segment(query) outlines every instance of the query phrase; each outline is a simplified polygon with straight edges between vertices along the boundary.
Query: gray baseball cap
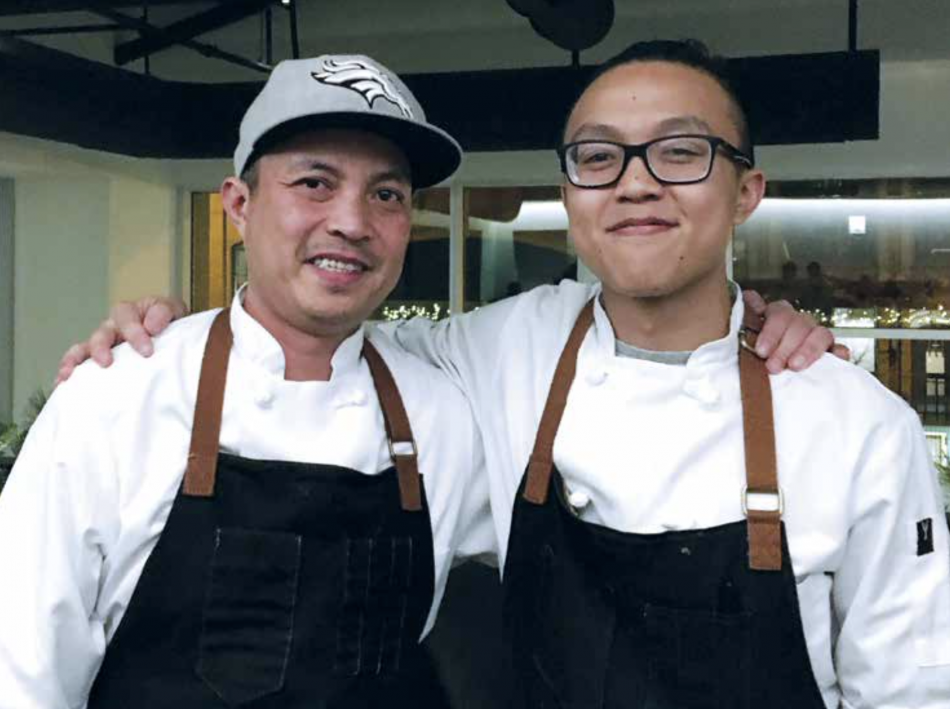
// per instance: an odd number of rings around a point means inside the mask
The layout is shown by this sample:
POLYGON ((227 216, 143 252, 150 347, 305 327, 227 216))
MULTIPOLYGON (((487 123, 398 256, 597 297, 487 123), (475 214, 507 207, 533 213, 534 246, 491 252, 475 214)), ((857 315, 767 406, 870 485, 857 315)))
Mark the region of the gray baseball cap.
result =
POLYGON ((239 143, 234 155, 235 172, 240 175, 266 136, 290 135, 298 129, 343 128, 363 130, 386 137, 404 152, 411 166, 413 187, 420 188, 436 184, 453 174, 460 164, 462 152, 458 143, 445 131, 427 122, 423 109, 402 81, 392 72, 368 57, 357 55, 324 55, 316 58, 283 61, 275 67, 264 87, 247 110, 241 123, 239 143))

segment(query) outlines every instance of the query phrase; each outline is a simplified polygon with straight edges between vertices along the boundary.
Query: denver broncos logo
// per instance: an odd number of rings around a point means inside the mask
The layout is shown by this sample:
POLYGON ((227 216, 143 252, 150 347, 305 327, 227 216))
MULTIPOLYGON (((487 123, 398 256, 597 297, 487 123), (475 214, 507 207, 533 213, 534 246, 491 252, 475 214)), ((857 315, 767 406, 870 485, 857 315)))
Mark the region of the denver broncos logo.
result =
POLYGON ((329 59, 324 62, 322 71, 310 73, 313 78, 322 83, 350 89, 360 94, 371 108, 376 98, 382 98, 397 106, 406 118, 413 119, 413 112, 408 103, 388 77, 375 68, 357 60, 338 61, 329 59))

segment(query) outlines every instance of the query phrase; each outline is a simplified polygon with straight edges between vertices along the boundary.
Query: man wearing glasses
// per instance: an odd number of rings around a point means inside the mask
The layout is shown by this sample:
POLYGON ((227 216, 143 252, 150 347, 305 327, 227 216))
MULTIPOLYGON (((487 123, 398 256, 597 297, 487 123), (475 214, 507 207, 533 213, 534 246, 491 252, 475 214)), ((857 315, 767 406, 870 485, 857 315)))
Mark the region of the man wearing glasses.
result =
POLYGON ((913 411, 864 371, 827 355, 806 370, 769 377, 756 357, 754 335, 742 332, 743 301, 726 275, 726 253, 733 229, 751 216, 765 193, 743 111, 720 62, 694 42, 653 42, 635 45, 603 69, 581 95, 570 114, 559 153, 565 180, 561 190, 577 252, 601 282, 595 287, 564 282, 428 328, 413 321, 396 330, 401 343, 451 372, 471 399, 487 448, 495 521, 504 551, 505 619, 527 704, 532 707, 785 708, 918 708, 950 707, 950 551, 937 483, 919 421, 913 411))
POLYGON ((700 709, 766 706, 793 709, 896 707, 937 709, 950 703, 950 598, 948 536, 922 431, 914 413, 863 371, 826 356, 806 371, 769 378, 750 350, 763 344, 741 329, 744 302, 726 276, 725 256, 732 229, 752 215, 765 192, 743 111, 719 61, 695 42, 650 42, 633 46, 599 72, 572 109, 559 153, 565 178, 562 193, 577 251, 601 282, 596 287, 564 281, 436 325, 414 320, 395 329, 400 344, 444 368, 470 398, 485 443, 495 525, 503 553, 506 621, 527 706, 700 709))

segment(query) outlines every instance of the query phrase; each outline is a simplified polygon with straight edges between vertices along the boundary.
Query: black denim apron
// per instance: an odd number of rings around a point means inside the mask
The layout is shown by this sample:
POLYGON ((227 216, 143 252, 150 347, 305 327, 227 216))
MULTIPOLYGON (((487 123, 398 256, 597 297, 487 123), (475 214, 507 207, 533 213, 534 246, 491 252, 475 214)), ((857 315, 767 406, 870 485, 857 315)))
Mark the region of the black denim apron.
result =
MULTIPOLYGON (((747 520, 707 529, 656 534, 625 533, 580 520, 566 504, 563 479, 552 463, 553 444, 575 372, 578 350, 593 320, 593 301, 581 313, 557 367, 534 450, 515 502, 505 573, 505 621, 526 706, 571 709, 825 709, 812 672, 800 616, 795 583, 781 518, 781 498, 777 484, 770 386, 764 364, 744 348, 739 349, 746 448, 747 491, 735 490, 747 503, 747 520)), ((630 475, 649 475, 631 459, 630 475)))
POLYGON ((218 452, 222 403, 232 338, 226 309, 214 321, 203 360, 188 467, 165 528, 146 564, 127 611, 108 649, 90 695, 89 709, 214 709, 237 706, 252 709, 358 709, 366 707, 443 707, 444 699, 429 659, 418 642, 433 600, 434 570, 432 535, 424 488, 416 466, 415 446, 399 393, 385 363, 367 340, 363 350, 381 402, 395 466, 375 476, 336 466, 246 459, 218 452))

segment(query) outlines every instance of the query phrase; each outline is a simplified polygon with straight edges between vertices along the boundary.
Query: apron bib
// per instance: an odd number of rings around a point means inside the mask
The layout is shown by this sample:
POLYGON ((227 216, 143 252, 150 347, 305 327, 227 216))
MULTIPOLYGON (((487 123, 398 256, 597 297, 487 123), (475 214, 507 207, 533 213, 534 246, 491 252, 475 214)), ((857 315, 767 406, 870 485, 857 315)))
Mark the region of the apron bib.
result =
POLYGON ((565 501, 564 481, 553 464, 553 445, 575 371, 578 351, 593 320, 593 300, 580 315, 559 361, 530 461, 515 502, 505 575, 505 622, 526 707, 574 709, 825 709, 812 672, 799 612, 795 581, 781 519, 781 497, 777 483, 770 386, 764 364, 744 347, 739 351, 746 450, 747 489, 742 491, 747 520, 708 529, 652 534, 625 533, 580 520, 565 501))
POLYGON ((433 601, 434 565, 431 527, 425 494, 416 465, 416 450, 402 401, 388 368, 368 340, 363 349, 381 403, 395 466, 373 476, 338 466, 244 459, 218 452, 223 396, 232 338, 226 309, 214 321, 203 360, 188 467, 160 540, 147 561, 124 618, 109 645, 89 699, 88 709, 213 709, 235 707, 254 709, 342 709, 391 706, 394 695, 420 707, 445 707, 443 694, 428 656, 418 641, 433 601))

